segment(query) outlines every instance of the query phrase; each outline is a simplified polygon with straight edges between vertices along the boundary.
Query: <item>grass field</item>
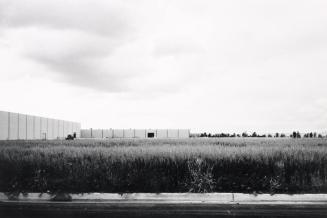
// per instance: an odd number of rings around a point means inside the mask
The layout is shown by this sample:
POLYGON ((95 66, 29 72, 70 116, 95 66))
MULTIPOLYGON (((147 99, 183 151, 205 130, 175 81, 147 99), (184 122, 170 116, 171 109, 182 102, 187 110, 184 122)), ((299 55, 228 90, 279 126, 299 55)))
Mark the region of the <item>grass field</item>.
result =
POLYGON ((0 191, 14 193, 23 192, 66 192, 75 193, 98 192, 116 192, 121 193, 134 192, 215 192, 278 193, 327 193, 327 139, 280 139, 226 138, 214 139, 193 138, 172 140, 148 139, 144 140, 136 139, 53 141, 0 141, 0 191))

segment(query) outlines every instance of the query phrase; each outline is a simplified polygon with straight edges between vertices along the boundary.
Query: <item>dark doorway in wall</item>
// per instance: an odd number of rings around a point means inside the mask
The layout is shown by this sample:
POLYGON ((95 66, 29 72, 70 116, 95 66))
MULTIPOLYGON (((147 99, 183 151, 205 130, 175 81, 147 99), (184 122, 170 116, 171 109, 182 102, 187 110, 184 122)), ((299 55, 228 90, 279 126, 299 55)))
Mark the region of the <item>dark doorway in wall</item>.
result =
POLYGON ((150 138, 154 138, 154 133, 147 133, 147 137, 150 138))

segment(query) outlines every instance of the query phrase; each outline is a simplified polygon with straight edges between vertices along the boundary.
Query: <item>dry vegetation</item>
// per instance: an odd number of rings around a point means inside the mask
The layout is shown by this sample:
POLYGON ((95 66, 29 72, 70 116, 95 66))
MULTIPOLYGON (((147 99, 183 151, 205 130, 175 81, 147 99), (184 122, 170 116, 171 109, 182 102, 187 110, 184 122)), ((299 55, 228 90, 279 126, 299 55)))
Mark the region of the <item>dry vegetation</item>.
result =
POLYGON ((67 192, 71 193, 92 192, 201 192, 298 193, 327 193, 327 139, 223 139, 207 139, 148 140, 138 140, 134 139, 57 141, 0 141, 0 191, 14 193, 23 192, 67 192))

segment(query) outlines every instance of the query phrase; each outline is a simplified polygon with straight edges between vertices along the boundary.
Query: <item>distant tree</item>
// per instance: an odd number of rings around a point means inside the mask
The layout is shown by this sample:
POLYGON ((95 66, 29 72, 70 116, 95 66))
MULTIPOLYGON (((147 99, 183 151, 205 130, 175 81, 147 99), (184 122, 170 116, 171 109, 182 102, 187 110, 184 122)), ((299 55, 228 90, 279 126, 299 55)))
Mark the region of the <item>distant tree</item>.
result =
POLYGON ((291 136, 293 138, 297 138, 297 134, 294 130, 291 136))
POLYGON ((315 132, 314 131, 313 137, 316 138, 317 137, 317 133, 315 132))
POLYGON ((251 136, 252 137, 257 137, 258 136, 256 132, 253 132, 251 136))
POLYGON ((268 134, 268 137, 271 138, 273 136, 270 134, 268 134))
POLYGON ((296 138, 301 138, 301 133, 300 135, 299 130, 296 134, 296 138))
POLYGON ((281 133, 280 137, 284 138, 285 137, 287 136, 283 133, 281 133))
POLYGON ((207 133, 205 132, 203 133, 202 134, 201 132, 200 137, 207 137, 207 133))
POLYGON ((237 137, 241 137, 241 135, 239 134, 237 134, 237 137))
POLYGON ((313 132, 309 133, 309 137, 312 138, 313 138, 313 133, 311 133, 313 132))
POLYGON ((279 133, 275 133, 275 137, 278 138, 279 137, 279 133))
POLYGON ((248 137, 248 134, 245 132, 243 132, 242 135, 242 137, 248 137))
POLYGON ((323 138, 322 134, 318 134, 318 138, 323 138))

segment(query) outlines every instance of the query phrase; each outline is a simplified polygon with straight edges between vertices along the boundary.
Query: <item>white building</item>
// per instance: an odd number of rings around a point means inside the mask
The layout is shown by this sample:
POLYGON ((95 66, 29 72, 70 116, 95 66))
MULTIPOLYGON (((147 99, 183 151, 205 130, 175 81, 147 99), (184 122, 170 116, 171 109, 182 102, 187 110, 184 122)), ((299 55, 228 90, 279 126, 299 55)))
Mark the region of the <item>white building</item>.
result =
POLYGON ((22 140, 45 139, 62 139, 66 137, 75 133, 77 138, 80 137, 81 124, 76 122, 67 121, 48 118, 29 115, 9 112, 0 111, 0 140, 22 140))
POLYGON ((190 136, 190 130, 188 129, 82 129, 81 132, 81 138, 189 138, 190 136))

